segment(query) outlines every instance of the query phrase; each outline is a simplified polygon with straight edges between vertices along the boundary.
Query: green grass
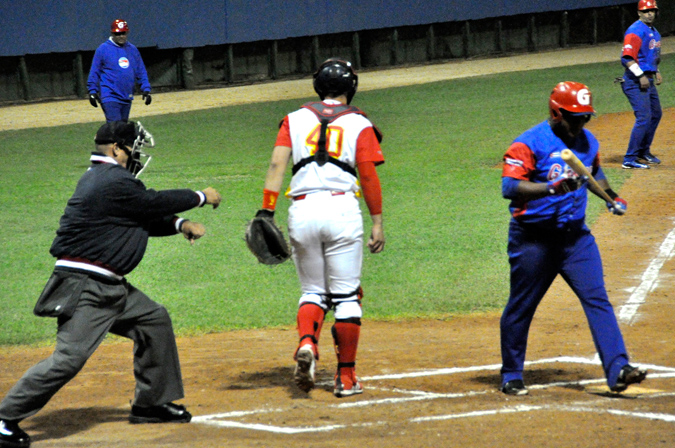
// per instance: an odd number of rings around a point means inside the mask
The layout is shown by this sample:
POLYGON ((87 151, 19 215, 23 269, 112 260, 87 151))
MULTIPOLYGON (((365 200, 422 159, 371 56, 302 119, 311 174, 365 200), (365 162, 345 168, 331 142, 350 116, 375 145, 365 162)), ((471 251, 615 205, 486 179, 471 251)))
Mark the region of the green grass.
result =
MULTIPOLYGON (((501 157, 512 140, 521 132, 546 118, 549 91, 561 79, 585 82, 593 91, 599 114, 629 110, 628 102, 612 80, 622 69, 613 63, 496 75, 359 93, 354 100, 384 132, 383 148, 387 162, 379 169, 384 195, 386 250, 378 255, 366 255, 363 274, 365 319, 439 317, 501 309, 508 294, 508 262, 505 253, 509 204, 500 195, 501 157)), ((207 235, 192 247, 181 237, 152 239, 144 260, 128 279, 170 310, 178 334, 187 334, 294 324, 299 287, 292 262, 271 268, 260 265, 247 250, 242 236, 246 223, 260 206, 262 186, 279 120, 304 100, 291 100, 144 118, 143 123, 156 137, 158 146, 150 152, 155 157, 141 178, 151 189, 216 187, 225 197, 219 209, 195 209, 182 215, 207 225, 207 235)), ((53 128, 0 132, 0 202, 2 206, 0 244, 0 295, 4 303, 0 319, 0 344, 44 343, 53 341, 55 322, 32 316, 33 306, 55 262, 48 253, 61 213, 81 174, 86 170, 94 133, 100 124, 81 124, 53 128)), ((665 83, 660 90, 663 107, 673 107, 675 83, 665 83)), ((606 169, 615 190, 619 190, 628 173, 606 169)), ((589 217, 591 223, 604 208, 603 202, 592 196, 589 217)), ((285 227, 287 202, 282 199, 276 220, 285 227)), ((661 70, 672 73, 675 60, 666 55, 661 70)))

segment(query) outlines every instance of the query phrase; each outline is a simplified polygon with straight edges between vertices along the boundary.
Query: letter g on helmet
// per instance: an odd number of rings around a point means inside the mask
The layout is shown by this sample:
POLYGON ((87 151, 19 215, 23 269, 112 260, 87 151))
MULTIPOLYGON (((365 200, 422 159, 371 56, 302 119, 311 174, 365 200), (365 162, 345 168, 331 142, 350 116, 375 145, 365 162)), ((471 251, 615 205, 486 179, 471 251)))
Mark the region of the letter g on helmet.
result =
POLYGON ((128 24, 125 20, 121 19, 117 19, 111 23, 111 31, 112 33, 125 32, 129 32, 129 29, 128 24))
POLYGON ((570 81, 566 81, 557 84, 554 88, 550 96, 549 103, 549 109, 551 117, 553 121, 560 121, 562 118, 562 110, 577 115, 596 114, 592 104, 592 95, 587 86, 581 83, 570 81))

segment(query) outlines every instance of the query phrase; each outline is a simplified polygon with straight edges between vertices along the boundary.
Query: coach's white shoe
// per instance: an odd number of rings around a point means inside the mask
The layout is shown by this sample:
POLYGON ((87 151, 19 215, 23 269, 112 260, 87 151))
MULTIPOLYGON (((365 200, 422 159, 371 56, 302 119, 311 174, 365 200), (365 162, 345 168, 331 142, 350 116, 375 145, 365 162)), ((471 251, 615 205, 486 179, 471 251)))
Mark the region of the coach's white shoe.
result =
POLYGON ((294 374, 294 379, 296 384, 302 391, 307 392, 311 391, 314 387, 315 383, 315 372, 316 362, 313 350, 311 344, 306 344, 299 349, 296 355, 296 360, 297 362, 294 374))

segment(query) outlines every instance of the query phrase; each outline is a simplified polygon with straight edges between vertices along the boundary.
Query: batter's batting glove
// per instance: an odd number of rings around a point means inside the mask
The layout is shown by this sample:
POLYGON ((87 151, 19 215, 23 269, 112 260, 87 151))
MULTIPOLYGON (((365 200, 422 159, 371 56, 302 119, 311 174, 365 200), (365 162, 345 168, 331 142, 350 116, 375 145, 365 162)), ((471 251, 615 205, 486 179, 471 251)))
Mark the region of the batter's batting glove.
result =
POLYGON ((606 203, 608 210, 612 213, 616 215, 625 215, 627 208, 627 203, 623 198, 618 197, 614 199, 614 203, 608 202, 606 203))
POLYGON ((94 107, 98 107, 98 103, 101 103, 99 95, 96 93, 90 93, 89 96, 89 100, 90 104, 94 107))
POLYGON ((564 173, 554 180, 547 182, 547 189, 550 195, 562 195, 577 190, 589 180, 587 176, 580 177, 574 173, 572 174, 564 173))
POLYGON ((149 92, 143 92, 142 97, 145 103, 145 105, 150 105, 152 101, 152 98, 149 92))

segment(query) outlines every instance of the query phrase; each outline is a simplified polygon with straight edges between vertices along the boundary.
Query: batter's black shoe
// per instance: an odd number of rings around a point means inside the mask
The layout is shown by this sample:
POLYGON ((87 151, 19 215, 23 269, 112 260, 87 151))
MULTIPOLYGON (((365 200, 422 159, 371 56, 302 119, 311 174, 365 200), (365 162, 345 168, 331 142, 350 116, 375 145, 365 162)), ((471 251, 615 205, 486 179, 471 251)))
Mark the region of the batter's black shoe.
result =
POLYGON ((171 403, 158 406, 146 407, 132 406, 131 412, 129 418, 130 423, 134 424, 149 423, 187 423, 191 421, 192 415, 186 410, 185 406, 171 403))
POLYGON ((525 386, 523 380, 518 379, 509 381, 502 386, 501 391, 508 395, 520 396, 527 395, 529 392, 525 386))
POLYGON ((641 383, 646 377, 648 372, 644 369, 626 364, 620 372, 617 382, 615 386, 610 388, 614 392, 621 392, 627 389, 629 385, 641 383))
POLYGON ((26 433, 19 427, 17 422, 4 420, 0 420, 0 447, 5 448, 28 448, 31 443, 29 435, 26 433))

